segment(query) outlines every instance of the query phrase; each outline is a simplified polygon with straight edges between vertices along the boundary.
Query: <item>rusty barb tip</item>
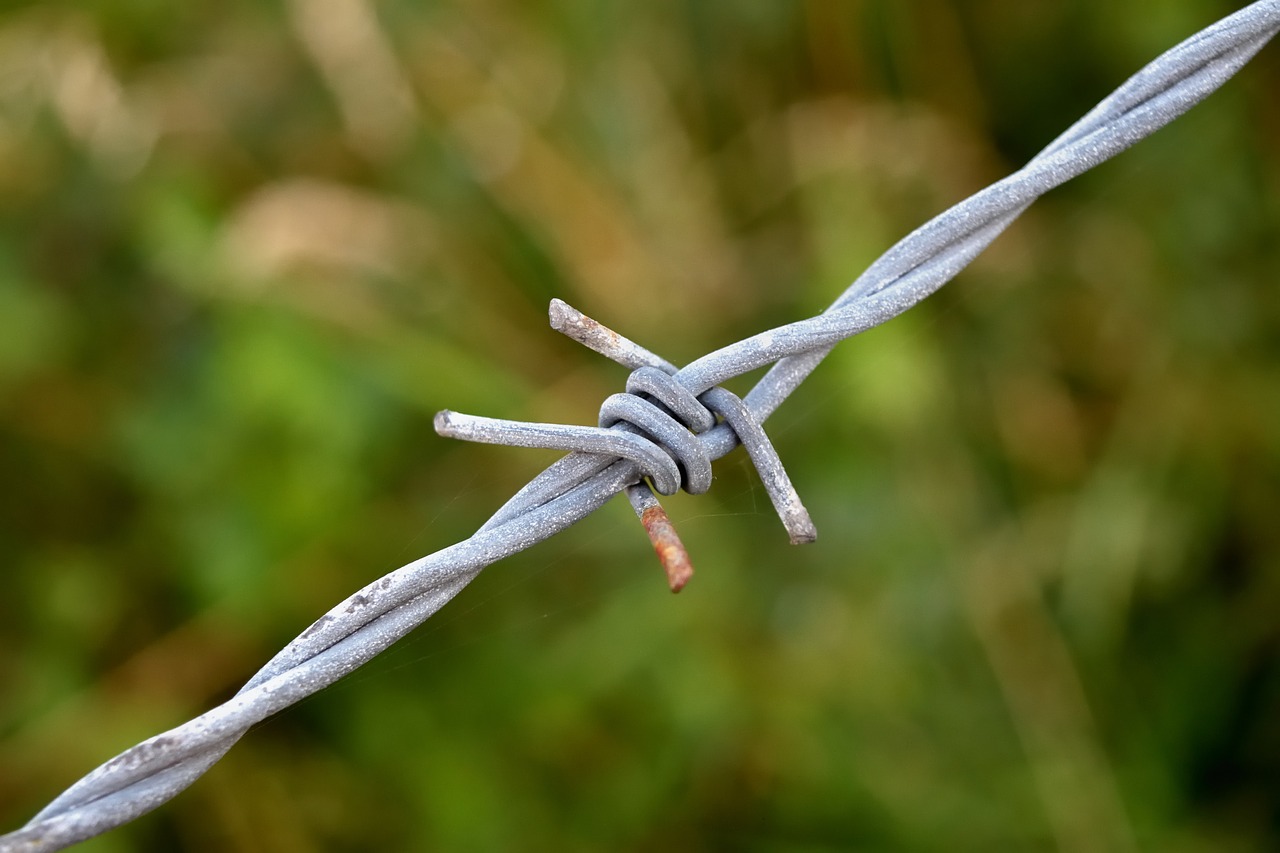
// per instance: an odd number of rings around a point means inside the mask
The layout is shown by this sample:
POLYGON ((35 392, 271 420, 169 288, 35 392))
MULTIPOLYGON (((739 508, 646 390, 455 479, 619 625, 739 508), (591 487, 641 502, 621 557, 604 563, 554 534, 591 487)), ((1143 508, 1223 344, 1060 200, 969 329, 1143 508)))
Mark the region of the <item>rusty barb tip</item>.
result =
POLYGON ((607 358, 632 370, 645 366, 655 366, 673 374, 676 368, 655 354, 561 300, 553 297, 549 302, 548 315, 552 329, 561 333, 607 358))
POLYGON ((669 587, 673 593, 678 593, 686 585, 693 575, 693 570, 688 553, 664 509, 655 503, 642 511, 641 520, 667 576, 669 587))

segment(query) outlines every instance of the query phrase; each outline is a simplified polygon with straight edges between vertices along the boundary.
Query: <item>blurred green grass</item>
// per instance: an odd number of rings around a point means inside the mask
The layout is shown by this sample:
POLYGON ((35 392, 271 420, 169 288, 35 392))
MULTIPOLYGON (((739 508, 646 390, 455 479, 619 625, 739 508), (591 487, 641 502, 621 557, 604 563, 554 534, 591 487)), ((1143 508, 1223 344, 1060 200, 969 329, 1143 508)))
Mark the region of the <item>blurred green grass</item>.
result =
MULTIPOLYGON (((1044 4, 421 4, 351 0, 166 5, 132 2, 12 7, 0 15, 0 595, 0 820, 11 829, 99 761, 228 697, 270 654, 335 602, 389 569, 462 538, 552 456, 445 442, 431 433, 437 409, 587 423, 623 372, 546 329, 545 302, 557 295, 676 362, 821 308, 887 246, 930 216, 1013 169, 1154 55, 1236 6, 1199 0, 1139 8, 1098 1, 1044 4)), ((672 599, 628 508, 615 504, 550 542, 490 569, 433 621, 356 675, 255 729, 211 773, 171 804, 83 849, 781 849, 1259 850, 1280 840, 1280 293, 1280 57, 1274 44, 1223 90, 1158 136, 1045 198, 953 284, 906 316, 843 345, 770 423, 770 431, 821 531, 815 546, 792 549, 742 458, 723 459, 711 494, 669 502, 699 570, 689 590, 672 599)))

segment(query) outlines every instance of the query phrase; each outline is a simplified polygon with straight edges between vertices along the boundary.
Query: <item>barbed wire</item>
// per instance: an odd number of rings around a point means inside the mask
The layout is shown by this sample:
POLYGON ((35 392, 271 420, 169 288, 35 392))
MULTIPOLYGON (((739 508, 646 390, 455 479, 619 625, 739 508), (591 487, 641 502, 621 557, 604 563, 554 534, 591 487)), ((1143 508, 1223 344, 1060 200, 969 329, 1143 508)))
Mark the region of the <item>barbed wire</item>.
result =
POLYGON ((351 673, 425 621, 490 564, 545 540, 585 517, 620 492, 627 493, 677 591, 691 575, 688 556, 652 492, 704 491, 710 483, 710 463, 743 443, 794 543, 813 540, 814 528, 761 425, 839 342, 903 313, 950 280, 1042 194, 1111 157, 1168 124, 1223 84, 1280 31, 1280 0, 1260 0, 1219 21, 1156 58, 1062 134, 1020 170, 943 212, 894 245, 818 316, 763 332, 715 351, 679 368, 555 299, 550 306, 551 326, 633 370, 626 392, 606 400, 598 427, 529 424, 441 412, 435 422, 440 434, 485 442, 571 450, 517 493, 470 538, 401 567, 357 592, 320 618, 266 664, 232 699, 183 725, 149 739, 107 761, 61 794, 23 827, 0 838, 0 853, 56 850, 114 828, 160 806, 197 780, 253 725, 351 673), (724 381, 768 365, 773 365, 743 399, 719 387, 724 381))

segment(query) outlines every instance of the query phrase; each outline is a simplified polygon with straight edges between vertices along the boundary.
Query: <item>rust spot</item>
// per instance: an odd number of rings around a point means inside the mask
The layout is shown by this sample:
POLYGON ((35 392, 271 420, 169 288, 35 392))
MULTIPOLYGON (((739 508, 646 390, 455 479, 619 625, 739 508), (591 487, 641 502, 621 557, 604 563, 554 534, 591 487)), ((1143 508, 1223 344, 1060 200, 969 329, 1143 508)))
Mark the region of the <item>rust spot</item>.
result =
POLYGON ((657 555, 666 573, 670 589, 674 594, 683 588, 693 575, 693 569, 687 552, 675 529, 665 511, 660 505, 653 505, 644 510, 641 517, 642 522, 657 555))
POLYGON ((579 315, 575 320, 583 339, 594 343, 596 349, 602 348, 606 351, 613 351, 618 349, 625 340, 621 335, 593 319, 584 315, 579 315))

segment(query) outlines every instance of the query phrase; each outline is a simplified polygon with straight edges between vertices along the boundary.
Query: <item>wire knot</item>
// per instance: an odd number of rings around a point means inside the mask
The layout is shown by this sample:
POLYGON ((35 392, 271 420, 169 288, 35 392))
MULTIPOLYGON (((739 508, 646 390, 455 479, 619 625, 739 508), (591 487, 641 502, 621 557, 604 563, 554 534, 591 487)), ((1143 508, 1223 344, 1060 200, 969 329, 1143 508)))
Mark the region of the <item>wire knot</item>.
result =
POLYGON ((627 378, 626 392, 607 397, 600 408, 599 427, 610 428, 623 423, 624 428, 650 440, 657 453, 635 460, 658 493, 669 496, 682 488, 690 494, 701 494, 709 490, 712 478, 711 455, 697 437, 717 424, 715 413, 669 374, 655 367, 640 367, 627 378))
MULTIPOLYGON (((682 488, 690 494, 704 494, 711 486, 713 454, 708 439, 715 429, 728 430, 730 442, 721 445, 720 455, 739 442, 746 449, 794 545, 815 540, 816 531, 759 420, 743 400, 720 386, 696 394, 682 382, 675 366, 557 299, 552 301, 549 314, 553 328, 633 370, 627 380, 625 393, 613 394, 602 403, 597 427, 518 422, 465 415, 445 410, 436 415, 435 428, 443 436, 487 443, 577 451, 605 460, 628 459, 659 494, 671 495, 682 488)), ((671 588, 677 592, 692 574, 687 555, 667 516, 647 486, 641 480, 626 490, 667 571, 671 588)), ((561 493, 544 493, 537 478, 490 521, 490 525, 553 499, 561 493)))

